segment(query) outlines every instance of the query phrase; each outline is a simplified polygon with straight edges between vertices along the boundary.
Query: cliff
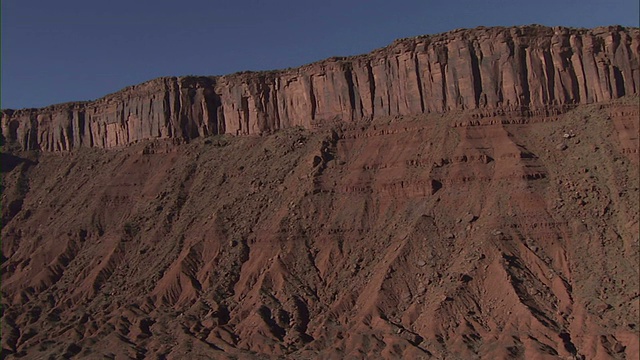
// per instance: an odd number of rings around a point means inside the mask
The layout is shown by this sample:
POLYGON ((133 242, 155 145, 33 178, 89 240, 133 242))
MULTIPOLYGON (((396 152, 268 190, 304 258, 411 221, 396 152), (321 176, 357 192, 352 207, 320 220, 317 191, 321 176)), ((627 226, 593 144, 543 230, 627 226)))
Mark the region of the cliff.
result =
POLYGON ((364 55, 345 58, 332 58, 293 69, 256 73, 248 72, 216 77, 177 77, 156 79, 89 102, 60 104, 40 109, 2 110, 2 134, 5 139, 15 140, 26 150, 66 151, 81 147, 113 148, 146 139, 165 138, 181 140, 216 134, 260 134, 295 126, 314 128, 328 123, 367 120, 375 117, 472 110, 479 116, 507 113, 524 115, 560 112, 575 105, 605 101, 637 93, 640 86, 640 29, 613 26, 590 29, 534 26, 459 30, 437 35, 398 40, 389 46, 364 55))
POLYGON ((0 288, 1 324, 0 359, 244 359, 267 358, 312 359, 637 359, 640 352, 640 139, 638 48, 640 30, 615 27, 584 30, 534 27, 459 30, 441 35, 402 40, 366 55, 331 59, 290 70, 211 77, 162 78, 134 86, 92 102, 61 104, 38 110, 3 111, 2 135, 32 151, 20 151, 13 141, 0 152, 0 288), (118 148, 109 152, 90 148, 118 148))

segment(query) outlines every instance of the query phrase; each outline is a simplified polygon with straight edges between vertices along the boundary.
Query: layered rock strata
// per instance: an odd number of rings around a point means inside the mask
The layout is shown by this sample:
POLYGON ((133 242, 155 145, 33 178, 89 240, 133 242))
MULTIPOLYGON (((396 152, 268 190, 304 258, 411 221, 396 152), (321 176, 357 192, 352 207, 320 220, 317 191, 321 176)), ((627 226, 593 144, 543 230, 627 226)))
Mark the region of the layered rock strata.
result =
POLYGON ((260 134, 295 126, 309 128, 320 127, 329 123, 368 120, 376 117, 472 110, 480 117, 508 113, 523 115, 542 115, 561 112, 576 105, 605 101, 637 93, 640 86, 640 29, 614 26, 591 29, 552 28, 534 25, 524 27, 471 29, 399 40, 389 46, 364 55, 345 58, 332 58, 293 69, 257 73, 248 72, 216 77, 179 77, 161 78, 124 89, 95 101, 54 105, 43 109, 2 110, 2 134, 3 138, 18 141, 25 150, 67 151, 81 147, 115 148, 147 139, 167 138, 179 141, 217 134, 260 134))

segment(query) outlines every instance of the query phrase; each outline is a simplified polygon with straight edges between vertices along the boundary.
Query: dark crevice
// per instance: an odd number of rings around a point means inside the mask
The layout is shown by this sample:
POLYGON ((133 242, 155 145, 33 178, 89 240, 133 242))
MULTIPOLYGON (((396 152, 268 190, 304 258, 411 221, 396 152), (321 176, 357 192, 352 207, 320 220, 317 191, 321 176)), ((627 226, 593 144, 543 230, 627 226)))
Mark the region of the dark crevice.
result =
POLYGON ((248 134, 249 132, 249 115, 250 117, 249 110, 248 97, 242 96, 241 99, 241 119, 240 130, 239 128, 240 133, 248 134))
POLYGON ((447 111, 447 85, 446 68, 446 64, 440 64, 441 69, 442 83, 442 111, 447 111))
POLYGON ((345 69, 345 77, 347 82, 349 99, 351 111, 351 120, 354 120, 353 115, 356 111, 356 104, 354 88, 353 76, 352 71, 350 65, 348 65, 345 69))
MULTIPOLYGON (((69 110, 67 114, 69 121, 67 126, 64 129, 66 140, 62 145, 68 147, 64 150, 71 151, 74 147, 75 135, 74 126, 77 120, 74 115, 74 110, 69 110)), ((123 120, 124 122, 124 115, 123 120)))
POLYGON ((614 85, 616 92, 613 96, 617 98, 624 96, 625 95, 624 80, 623 75, 619 68, 617 66, 613 66, 612 69, 613 75, 614 85))
POLYGON ((277 338, 282 341, 286 333, 285 329, 278 325, 272 317, 272 310, 263 305, 257 310, 259 315, 268 326, 271 333, 277 338))
POLYGON ((419 95, 421 111, 421 113, 425 113, 425 103, 422 86, 422 82, 420 74, 419 63, 418 58, 416 55, 414 58, 415 65, 414 63, 415 71, 415 73, 417 84, 419 95))
POLYGON ((77 115, 78 117, 77 121, 78 125, 78 143, 74 145, 79 148, 84 142, 84 136, 86 133, 85 125, 86 127, 85 113, 84 109, 77 111, 77 115))
POLYGON ((520 74, 520 80, 522 85, 523 93, 523 97, 520 106, 530 106, 531 98, 528 77, 528 71, 526 53, 526 47, 520 46, 517 52, 518 63, 521 69, 520 74))
POLYGON ((312 76, 309 76, 309 91, 311 110, 311 120, 315 120, 316 112, 316 98, 314 92, 312 76))
POLYGON ((273 113, 274 111, 272 128, 269 130, 273 131, 277 129, 280 129, 284 126, 282 126, 279 112, 278 99, 278 93, 277 89, 274 88, 273 95, 273 113))
POLYGON ((566 350, 573 355, 577 355, 577 349, 573 343, 572 343, 570 334, 566 332, 563 332, 558 335, 562 339, 565 350, 566 350))
POLYGON ((469 44, 469 51, 471 63, 472 72, 472 76, 474 96, 475 107, 478 108, 480 104, 480 99, 482 92, 482 82, 479 65, 479 60, 474 48, 473 49, 473 44, 469 44))
POLYGON ((547 88, 546 99, 543 99, 544 103, 550 105, 554 103, 555 85, 555 71, 552 58, 549 52, 545 50, 544 54, 545 74, 546 72, 547 88))
POLYGON ((207 109, 207 118, 202 120, 206 121, 206 127, 208 132, 209 133, 205 135, 216 135, 220 134, 219 117, 219 113, 218 111, 221 105, 220 97, 215 91, 215 83, 213 80, 207 84, 207 88, 204 90, 204 94, 205 102, 207 109))
POLYGON ((173 128, 171 125, 172 122, 171 119, 172 118, 171 113, 172 106, 171 105, 171 98, 170 94, 171 89, 167 88, 164 94, 163 105, 164 109, 165 121, 165 125, 168 131, 168 137, 173 137, 173 128))
POLYGON ((294 302, 297 314, 297 321, 296 330, 300 332, 302 340, 306 343, 314 340, 314 338, 306 333, 308 328, 308 325, 310 321, 310 313, 306 304, 300 297, 296 296, 294 298, 294 302))
POLYGON ((375 90, 376 92, 375 84, 375 80, 370 62, 367 62, 366 66, 367 70, 369 85, 371 105, 371 116, 373 117, 375 114, 375 90))

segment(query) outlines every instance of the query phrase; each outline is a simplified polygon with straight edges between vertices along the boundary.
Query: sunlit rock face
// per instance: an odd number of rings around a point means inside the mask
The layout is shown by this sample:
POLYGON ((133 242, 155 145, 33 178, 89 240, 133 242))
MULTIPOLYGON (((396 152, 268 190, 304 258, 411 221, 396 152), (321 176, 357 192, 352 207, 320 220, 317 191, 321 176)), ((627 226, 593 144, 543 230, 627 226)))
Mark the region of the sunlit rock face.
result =
POLYGON ((5 138, 17 140, 24 149, 39 149, 51 151, 66 151, 83 146, 105 148, 118 147, 146 139, 169 138, 184 140, 215 134, 262 134, 295 126, 315 128, 338 122, 351 122, 383 116, 410 115, 466 110, 475 110, 479 117, 508 113, 539 115, 563 112, 575 105, 606 101, 637 93, 640 82, 639 58, 640 32, 637 28, 603 27, 592 29, 551 28, 540 26, 503 28, 479 28, 399 40, 389 46, 364 55, 345 58, 332 58, 297 68, 267 72, 249 72, 217 77, 201 77, 161 78, 128 88, 95 101, 55 105, 42 109, 4 110, 2 116, 2 132, 5 138))

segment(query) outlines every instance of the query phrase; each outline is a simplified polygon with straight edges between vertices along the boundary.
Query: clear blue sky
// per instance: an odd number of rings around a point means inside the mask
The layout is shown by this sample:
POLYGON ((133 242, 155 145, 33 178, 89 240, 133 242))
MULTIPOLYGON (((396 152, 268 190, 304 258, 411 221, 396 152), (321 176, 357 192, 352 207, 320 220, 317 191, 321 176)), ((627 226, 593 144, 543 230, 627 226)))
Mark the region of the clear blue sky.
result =
POLYGON ((480 26, 540 24, 554 26, 589 27, 618 24, 626 26, 639 26, 639 0, 530 0, 526 1, 492 0, 477 1, 441 0, 437 1, 399 0, 350 1, 346 0, 287 1, 147 0, 115 0, 105 1, 83 0, 2 0, 1 108, 39 107, 61 102, 94 99, 128 86, 162 76, 187 75, 220 75, 245 70, 262 70, 294 67, 333 56, 343 56, 364 53, 387 45, 397 38, 444 32, 457 28, 469 28, 480 26))

